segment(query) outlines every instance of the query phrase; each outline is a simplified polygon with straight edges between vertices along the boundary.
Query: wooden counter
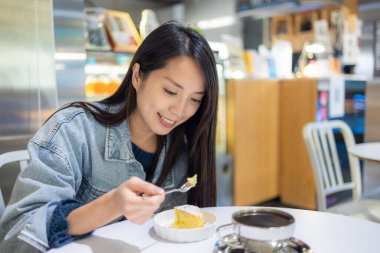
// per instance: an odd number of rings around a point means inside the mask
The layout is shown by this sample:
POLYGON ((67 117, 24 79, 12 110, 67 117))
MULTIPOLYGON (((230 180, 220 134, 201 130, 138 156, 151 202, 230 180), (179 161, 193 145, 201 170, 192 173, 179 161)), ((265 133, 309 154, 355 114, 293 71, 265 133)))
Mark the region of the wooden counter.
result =
POLYGON ((232 154, 234 163, 233 188, 234 195, 233 202, 234 205, 249 205, 261 202, 278 196, 278 136, 279 118, 278 114, 279 106, 279 86, 277 81, 243 80, 230 80, 227 84, 227 143, 229 152, 232 154))
POLYGON ((317 80, 309 79, 300 79, 298 80, 286 80, 280 81, 281 90, 280 93, 280 132, 279 136, 280 154, 279 162, 280 180, 280 194, 281 202, 293 206, 309 209, 316 209, 316 192, 312 168, 302 134, 302 129, 305 124, 316 120, 317 100, 317 80))
POLYGON ((250 205, 259 203, 279 196, 282 202, 293 206, 310 209, 316 209, 316 197, 313 174, 302 135, 302 129, 303 125, 316 119, 317 95, 317 80, 311 79, 299 79, 297 80, 229 80, 227 84, 227 142, 229 152, 233 155, 234 170, 233 181, 233 205, 250 205))

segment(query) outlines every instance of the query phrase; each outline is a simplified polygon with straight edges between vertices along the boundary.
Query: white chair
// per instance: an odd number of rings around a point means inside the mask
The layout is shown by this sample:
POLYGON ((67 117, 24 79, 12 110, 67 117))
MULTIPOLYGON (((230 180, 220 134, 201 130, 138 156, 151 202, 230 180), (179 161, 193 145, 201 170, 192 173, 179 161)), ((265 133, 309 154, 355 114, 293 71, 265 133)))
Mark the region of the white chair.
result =
POLYGON ((345 145, 347 149, 355 144, 355 140, 352 132, 350 128, 345 122, 338 120, 331 120, 333 121, 314 122, 306 124, 303 129, 303 134, 311 162, 314 173, 317 191, 318 210, 325 211, 347 215, 362 218, 380 223, 380 200, 362 199, 362 187, 361 174, 359 160, 351 154, 347 153, 350 168, 351 178, 351 182, 344 182, 336 144, 336 138, 333 133, 341 132, 345 145), (342 192, 348 190, 352 190, 352 201, 340 203, 327 208, 327 197, 332 194, 342 192))
MULTIPOLYGON (((13 151, 1 154, 0 157, 0 169, 5 165, 10 163, 17 162, 19 163, 20 169, 21 170, 23 170, 27 165, 28 161, 30 158, 29 154, 27 150, 19 150, 17 151, 13 151)), ((1 217, 5 208, 5 205, 3 197, 0 188, 0 217, 1 217)))

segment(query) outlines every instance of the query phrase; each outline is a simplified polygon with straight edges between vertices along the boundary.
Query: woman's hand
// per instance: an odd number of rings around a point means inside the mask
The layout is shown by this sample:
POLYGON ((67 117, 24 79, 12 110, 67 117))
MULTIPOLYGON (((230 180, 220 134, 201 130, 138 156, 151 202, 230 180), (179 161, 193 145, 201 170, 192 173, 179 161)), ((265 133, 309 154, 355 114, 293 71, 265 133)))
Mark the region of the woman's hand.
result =
POLYGON ((136 177, 132 177, 118 187, 91 202, 76 209, 69 214, 67 218, 69 230, 68 229, 68 234, 73 235, 82 235, 102 226, 123 215, 124 216, 133 223, 141 224, 148 220, 159 207, 166 197, 163 189, 136 177), (144 197, 142 197, 141 193, 144 193, 144 197))
POLYGON ((133 177, 126 181, 113 191, 111 199, 114 203, 114 205, 122 215, 126 217, 130 221, 137 224, 141 224, 151 218, 154 213, 159 207, 165 198, 165 194, 162 188, 156 186, 137 177, 133 177))

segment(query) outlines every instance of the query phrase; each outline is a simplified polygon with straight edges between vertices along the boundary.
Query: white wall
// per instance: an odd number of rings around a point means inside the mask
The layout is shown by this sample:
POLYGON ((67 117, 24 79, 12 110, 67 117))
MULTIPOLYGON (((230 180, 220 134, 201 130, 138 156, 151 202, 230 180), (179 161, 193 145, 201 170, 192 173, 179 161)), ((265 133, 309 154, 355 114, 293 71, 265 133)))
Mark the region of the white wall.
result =
POLYGON ((161 24, 167 21, 172 20, 185 20, 185 6, 183 3, 179 3, 168 7, 164 7, 156 9, 155 11, 157 15, 158 20, 161 24))
MULTIPOLYGON (((195 0, 191 1, 185 2, 185 10, 186 14, 185 16, 188 21, 195 24, 202 20, 208 20, 226 16, 235 16, 236 12, 236 5, 235 0, 195 0)), ((229 34, 234 36, 241 37, 241 27, 240 20, 236 20, 235 24, 229 26, 213 29, 208 30, 204 30, 204 34, 207 40, 212 41, 221 42, 221 34, 229 34)))

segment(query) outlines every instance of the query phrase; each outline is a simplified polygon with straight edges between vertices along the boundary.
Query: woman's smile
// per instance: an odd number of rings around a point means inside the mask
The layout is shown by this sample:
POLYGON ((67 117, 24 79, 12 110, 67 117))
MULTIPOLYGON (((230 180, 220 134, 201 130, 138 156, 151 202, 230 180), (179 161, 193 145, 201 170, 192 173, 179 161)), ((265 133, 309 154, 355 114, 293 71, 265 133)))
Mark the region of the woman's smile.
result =
POLYGON ((171 120, 168 118, 167 118, 161 114, 159 113, 158 113, 160 120, 161 124, 165 126, 166 127, 170 127, 170 128, 174 126, 176 122, 176 121, 171 120))

